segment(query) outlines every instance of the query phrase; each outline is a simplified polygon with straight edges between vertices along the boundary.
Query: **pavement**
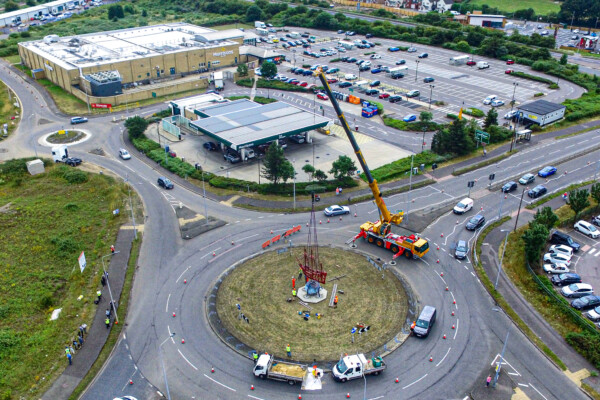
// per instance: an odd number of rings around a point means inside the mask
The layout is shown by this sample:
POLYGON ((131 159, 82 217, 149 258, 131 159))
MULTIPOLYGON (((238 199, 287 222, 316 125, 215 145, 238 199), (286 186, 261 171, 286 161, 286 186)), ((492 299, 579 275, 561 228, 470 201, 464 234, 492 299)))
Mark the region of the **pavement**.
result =
MULTIPOLYGON (((46 400, 67 399, 91 368, 98 357, 107 340, 111 330, 105 327, 105 312, 110 303, 110 298, 108 286, 102 287, 102 296, 93 320, 87 331, 84 344, 73 357, 72 362, 56 380, 51 387, 41 398, 46 400)), ((119 311, 118 307, 123 287, 134 235, 133 230, 121 228, 114 243, 117 253, 110 258, 108 265, 109 283, 115 303, 117 303, 117 316, 119 311)), ((125 315, 121 315, 119 321, 125 321, 125 315)), ((111 321, 111 328, 114 321, 114 312, 111 321)))

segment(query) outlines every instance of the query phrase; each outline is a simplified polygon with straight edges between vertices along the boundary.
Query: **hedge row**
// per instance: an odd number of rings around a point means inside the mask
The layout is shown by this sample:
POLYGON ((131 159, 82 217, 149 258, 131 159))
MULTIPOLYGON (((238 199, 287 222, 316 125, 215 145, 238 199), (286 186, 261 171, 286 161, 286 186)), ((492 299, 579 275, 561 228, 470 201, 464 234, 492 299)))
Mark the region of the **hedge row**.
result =
POLYGON ((514 71, 509 75, 517 76, 522 78, 531 80, 545 83, 549 85, 554 84, 556 83, 552 80, 542 77, 529 74, 519 71, 514 71))
POLYGON ((463 109, 463 113, 471 116, 479 118, 484 116, 485 114, 482 110, 473 107, 469 108, 463 109))
MULTIPOLYGON (((295 85, 289 83, 276 80, 267 80, 260 78, 257 82, 256 86, 260 88, 265 88, 281 90, 290 91, 294 91, 306 93, 310 91, 303 87, 295 85)), ((250 87, 254 86, 251 78, 247 78, 238 80, 236 84, 240 86, 250 87)))
MULTIPOLYGON (((371 171, 373 178, 380 182, 388 181, 402 176, 410 171, 411 165, 411 157, 410 156, 395 161, 375 169, 371 171)), ((447 157, 438 155, 428 150, 414 155, 413 166, 417 167, 423 164, 427 167, 432 165, 434 163, 440 163, 447 160, 447 157)), ((360 175, 363 179, 367 179, 364 173, 360 175)))
POLYGON ((384 116, 383 118, 385 126, 389 126, 399 130, 407 131, 422 132, 424 127, 426 131, 435 131, 441 128, 443 125, 431 121, 426 123, 421 121, 407 122, 384 116))

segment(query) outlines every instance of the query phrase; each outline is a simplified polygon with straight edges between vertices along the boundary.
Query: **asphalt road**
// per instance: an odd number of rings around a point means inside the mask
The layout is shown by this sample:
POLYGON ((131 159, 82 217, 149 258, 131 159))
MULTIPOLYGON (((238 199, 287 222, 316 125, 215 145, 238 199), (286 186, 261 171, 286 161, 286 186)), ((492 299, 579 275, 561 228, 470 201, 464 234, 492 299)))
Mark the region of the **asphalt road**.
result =
MULTIPOLYGON (((308 221, 308 214, 276 214, 252 212, 207 200, 208 213, 227 222, 226 226, 187 241, 180 239, 174 209, 180 202, 202 214, 204 199, 178 185, 171 191, 160 190, 155 183, 161 172, 154 163, 134 158, 126 162, 116 158, 117 149, 122 146, 122 125, 110 122, 111 116, 93 117, 84 129, 92 134, 92 139, 71 148, 73 154, 129 180, 145 203, 144 240, 135 278, 125 334, 104 368, 83 397, 87 399, 107 399, 127 393, 143 399, 157 396, 156 388, 165 391, 159 348, 163 341, 165 367, 172 398, 265 399, 296 398, 300 390, 278 382, 258 381, 251 375, 252 362, 234 352, 216 337, 206 322, 205 304, 214 301, 207 293, 223 271, 241 259, 260 252, 260 244, 272 235, 308 221), (93 156, 89 151, 100 146, 106 151, 106 156, 93 156), (172 340, 168 339, 171 332, 177 332, 172 340)), ((586 399, 580 389, 544 357, 494 305, 476 277, 469 260, 461 263, 450 256, 454 242, 461 237, 473 241, 474 233, 464 230, 463 224, 475 211, 460 217, 444 212, 421 234, 431 242, 431 252, 422 260, 399 260, 396 269, 409 281, 418 297, 419 306, 434 305, 438 310, 438 320, 429 338, 424 340, 411 338, 387 358, 388 370, 381 376, 366 379, 366 398, 426 398, 431 399, 464 398, 475 385, 481 384, 501 349, 507 332, 511 331, 505 355, 507 362, 503 368, 531 399, 586 399)), ((599 150, 577 158, 584 148, 600 144, 597 130, 559 141, 550 139, 534 146, 523 145, 520 152, 497 164, 457 177, 441 179, 435 185, 386 198, 390 209, 409 209, 408 223, 416 211, 428 212, 458 201, 467 194, 467 181, 478 179, 472 195, 477 208, 491 221, 496 217, 502 202, 502 214, 515 212, 518 202, 515 194, 506 199, 497 191, 490 192, 485 187, 488 175, 494 171, 497 183, 536 170, 558 158, 573 155, 574 159, 558 165, 558 174, 547 181, 549 191, 563 187, 570 183, 593 176, 597 168, 599 150)), ((40 136, 65 124, 69 118, 53 113, 39 94, 37 101, 26 84, 2 67, 0 74, 4 82, 15 89, 22 103, 25 117, 16 134, 2 144, 2 159, 34 154, 34 145, 40 136)), ((320 243, 341 246, 357 232, 360 221, 377 218, 372 205, 368 202, 353 207, 359 215, 319 226, 320 243)), ((317 393, 303 393, 303 398, 337 399, 349 392, 356 397, 363 393, 365 381, 335 384, 327 377, 323 390, 317 393)), ((357 250, 389 260, 391 254, 360 242, 357 250)), ((292 238, 296 244, 304 243, 306 237, 301 233, 292 238)), ((268 277, 257 277, 268 291, 268 277)), ((50 149, 37 146, 37 152, 48 155, 50 149)))

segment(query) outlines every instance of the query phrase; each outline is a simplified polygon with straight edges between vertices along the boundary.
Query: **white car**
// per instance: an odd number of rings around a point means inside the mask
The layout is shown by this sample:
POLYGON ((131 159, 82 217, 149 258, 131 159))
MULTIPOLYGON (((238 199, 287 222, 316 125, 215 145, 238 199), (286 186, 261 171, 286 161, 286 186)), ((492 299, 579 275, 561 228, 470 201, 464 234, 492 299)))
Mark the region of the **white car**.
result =
POLYGON ((484 99, 483 102, 484 105, 489 105, 491 104, 493 100, 497 99, 497 96, 495 95, 490 95, 484 99))
POLYGON ((586 316, 586 317, 592 321, 596 322, 600 320, 600 307, 597 307, 583 314, 586 316))
POLYGON ((369 67, 373 64, 369 61, 363 61, 365 62, 361 63, 361 66, 365 67, 369 67))
POLYGON ((580 32, 580 30, 578 29, 574 29, 573 32, 574 33, 576 34, 580 32))
POLYGON ((576 283, 566 286, 561 289, 561 294, 568 298, 577 298, 593 294, 593 289, 591 285, 583 283, 576 283))
POLYGON ((374 54, 369 57, 372 59, 381 59, 381 55, 375 54, 374 54))
POLYGON ((260 76, 262 76, 262 74, 260 70, 260 68, 255 68, 255 75, 260 76))
POLYGON ((555 274, 566 273, 570 272, 569 268, 564 264, 556 263, 547 263, 543 265, 543 269, 546 273, 551 274, 555 274))
POLYGON ((282 75, 277 78, 281 81, 285 81, 289 79, 287 76, 283 75, 282 75))
POLYGON ((574 224, 574 228, 575 230, 588 236, 595 239, 599 237, 600 235, 600 231, 593 225, 583 220, 580 220, 574 224))
POLYGON ((514 118, 517 114, 517 110, 512 110, 514 111, 510 111, 504 115, 504 119, 510 119, 514 118))
POLYGON ((550 246, 549 251, 551 253, 559 253, 569 256, 567 257, 572 257, 573 255, 573 250, 570 246, 562 245, 554 245, 550 246))
POLYGON ((565 266, 570 266, 571 261, 571 257, 568 256, 563 254, 557 253, 546 253, 545 255, 544 253, 543 261, 546 263, 559 263, 567 265, 565 266))
POLYGON ((119 151, 119 155, 122 159, 127 160, 129 160, 131 157, 130 153, 125 149, 122 149, 122 147, 119 151))
POLYGON ((493 101, 492 99, 491 106, 494 107, 499 107, 504 105, 506 103, 503 100, 495 99, 493 101))
POLYGON ((456 214, 463 214, 467 212, 473 208, 473 200, 469 198, 466 198, 462 200, 454 207, 453 212, 456 214))
POLYGON ((131 396, 121 396, 123 397, 119 397, 112 399, 115 400, 138 400, 135 397, 131 396))
POLYGON ((414 52, 417 52, 417 48, 415 47, 411 47, 406 51, 410 53, 414 52))
POLYGON ((350 210, 349 207, 345 206, 333 205, 324 210, 324 214, 327 216, 334 216, 338 215, 349 214, 350 210))

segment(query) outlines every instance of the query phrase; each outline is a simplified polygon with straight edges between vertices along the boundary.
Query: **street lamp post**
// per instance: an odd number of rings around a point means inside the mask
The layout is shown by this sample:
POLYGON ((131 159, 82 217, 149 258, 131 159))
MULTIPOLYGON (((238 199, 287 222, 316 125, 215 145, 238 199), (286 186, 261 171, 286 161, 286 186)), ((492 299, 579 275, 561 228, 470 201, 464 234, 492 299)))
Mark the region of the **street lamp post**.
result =
POLYGON ((411 157, 411 166, 409 178, 409 190, 405 193, 407 193, 407 211, 405 214, 405 220, 407 220, 410 208, 410 194, 412 187, 412 179, 413 169, 414 157, 414 153, 411 157))
POLYGON ((517 227, 517 225, 519 217, 522 204, 524 195, 526 189, 523 189, 522 195, 520 201, 518 211, 516 218, 514 230, 512 231, 516 231, 517 227))
POLYGON ((201 174, 202 176, 203 197, 204 204, 205 218, 205 224, 209 223, 208 222, 208 218, 206 204, 206 193, 205 188, 204 173, 204 169, 201 174))
POLYGON ((510 231, 511 230, 501 230, 501 231, 506 233, 505 238, 504 245, 502 253, 498 270, 498 272, 494 287, 494 291, 495 289, 496 291, 499 280, 499 278, 501 273, 503 262, 504 253, 506 248, 508 235, 510 231))
MULTIPOLYGON (((36 140, 33 141, 35 154, 36 158, 38 157, 36 142, 36 140)), ((30 124, 31 124, 32 117, 33 118, 36 115, 32 113, 29 118, 30 124)), ((9 90, 10 92, 10 89, 9 90)))
POLYGON ((429 111, 431 108, 432 98, 432 94, 433 88, 436 86, 432 85, 429 85, 430 89, 429 107, 429 111))
MULTIPOLYGON (((518 82, 513 82, 513 94, 511 102, 511 113, 512 113, 515 102, 515 98, 516 88, 518 86, 518 82)), ((514 136, 511 140, 511 144, 510 151, 512 151, 514 147, 514 145, 516 145, 517 136, 516 129, 516 125, 517 123, 515 121, 514 126, 514 136)))
POLYGON ((295 163, 295 159, 292 160, 293 164, 293 175, 294 173, 293 180, 293 205, 294 211, 296 208, 296 178, 295 163))
POLYGON ((117 312, 117 305, 114 301, 111 288, 110 286, 110 282, 106 271, 104 260, 104 258, 112 256, 119 253, 119 251, 116 251, 113 253, 102 256, 101 260, 102 262, 103 269, 104 275, 106 278, 106 280, 109 292, 109 295, 114 308, 115 318, 116 323, 118 323, 119 322, 117 312))
POLYGON ((418 71, 418 66, 420 61, 418 60, 416 60, 416 67, 415 78, 415 82, 417 81, 418 71))
POLYGON ((423 129, 422 146, 422 152, 424 151, 425 139, 426 128, 424 125, 423 129))
POLYGON ((163 374, 166 386, 167 396, 168 400, 171 400, 170 392, 169 390, 168 381, 164 364, 162 349, 162 347, 166 341, 170 339, 174 336, 175 336, 175 332, 174 332, 170 334, 170 336, 165 339, 159 346, 160 359, 163 372, 163 374))

